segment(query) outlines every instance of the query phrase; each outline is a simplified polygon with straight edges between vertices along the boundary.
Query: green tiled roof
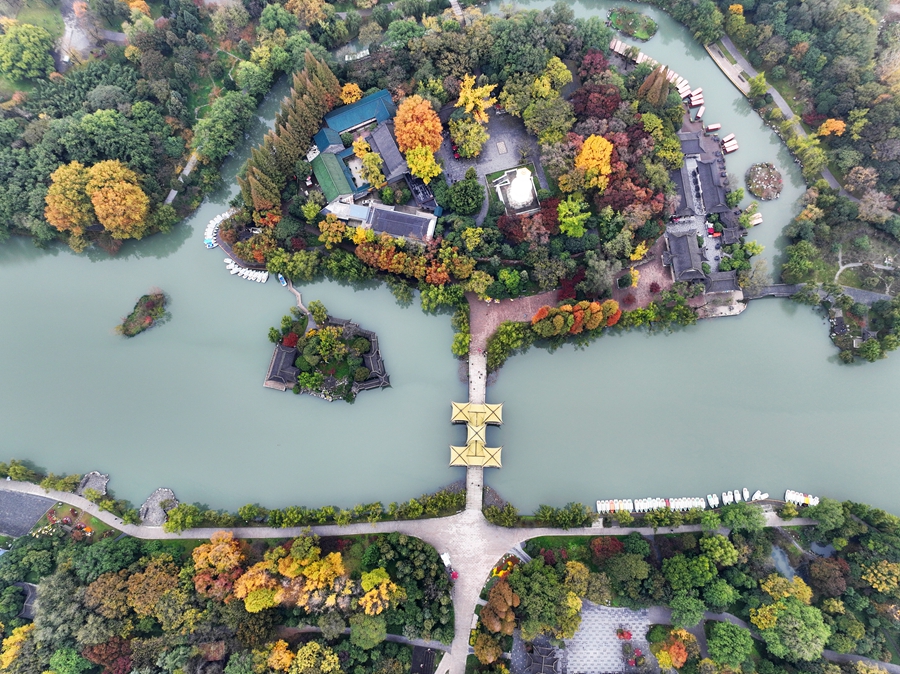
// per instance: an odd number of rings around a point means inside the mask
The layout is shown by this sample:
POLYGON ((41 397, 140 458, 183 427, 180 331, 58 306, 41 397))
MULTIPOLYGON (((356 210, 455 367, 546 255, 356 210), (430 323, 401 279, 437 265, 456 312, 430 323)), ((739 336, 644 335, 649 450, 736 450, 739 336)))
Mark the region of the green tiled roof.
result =
POLYGON ((329 203, 340 196, 352 194, 353 190, 348 181, 340 165, 340 160, 336 155, 329 153, 317 155, 312 163, 313 171, 326 199, 329 203))
POLYGON ((392 118, 395 113, 395 108, 390 93, 386 90, 381 90, 363 98, 355 103, 338 107, 325 115, 324 120, 328 127, 341 133, 371 120, 375 120, 380 123, 392 118))

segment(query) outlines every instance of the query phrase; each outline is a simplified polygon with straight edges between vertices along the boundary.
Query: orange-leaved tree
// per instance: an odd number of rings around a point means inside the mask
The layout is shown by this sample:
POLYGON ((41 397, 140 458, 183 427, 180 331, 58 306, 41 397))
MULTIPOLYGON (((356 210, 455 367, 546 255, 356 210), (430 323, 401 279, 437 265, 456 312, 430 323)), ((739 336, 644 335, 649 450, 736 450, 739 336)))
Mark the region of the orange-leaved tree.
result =
POLYGON ((820 136, 828 136, 833 134, 836 136, 842 136, 846 128, 846 124, 844 121, 837 119, 829 118, 824 121, 817 130, 817 134, 820 136))
POLYGON ((140 238, 146 230, 145 222, 149 206, 149 199, 139 185, 138 175, 118 160, 108 160, 97 163, 88 169, 89 179, 86 186, 86 193, 90 197, 97 219, 112 236, 117 239, 140 238))
POLYGON ((611 163, 613 144, 604 137, 596 135, 591 135, 584 142, 581 150, 575 159, 575 167, 585 172, 585 182, 587 187, 594 187, 603 191, 608 185, 611 168, 611 163))
POLYGON ((442 141, 442 126, 437 114, 429 102, 418 95, 413 95, 403 100, 398 107, 394 121, 395 127, 395 134, 399 149, 404 153, 419 147, 425 147, 434 152, 439 149, 442 141))
POLYGON ((45 215, 48 222, 60 231, 70 230, 76 234, 83 233, 83 228, 91 223, 94 218, 93 207, 86 191, 89 176, 87 171, 81 163, 74 161, 57 168, 51 175, 51 182, 45 200, 46 204, 45 215))

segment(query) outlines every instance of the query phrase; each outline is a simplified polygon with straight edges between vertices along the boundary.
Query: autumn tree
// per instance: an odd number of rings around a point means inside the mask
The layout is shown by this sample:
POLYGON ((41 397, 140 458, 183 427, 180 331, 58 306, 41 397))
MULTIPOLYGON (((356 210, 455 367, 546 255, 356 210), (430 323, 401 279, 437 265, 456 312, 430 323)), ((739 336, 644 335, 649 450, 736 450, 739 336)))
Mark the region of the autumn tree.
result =
POLYGON ((340 97, 341 101, 345 104, 351 104, 357 102, 363 97, 363 93, 358 84, 350 82, 352 83, 347 83, 342 87, 340 97))
POLYGON ((424 146, 420 146, 409 150, 406 154, 406 159, 410 172, 415 176, 421 178, 426 185, 430 183, 431 179, 435 178, 442 172, 442 168, 435 162, 434 154, 430 149, 424 146))
POLYGON ((105 618, 112 620, 124 618, 128 613, 130 609, 128 601, 128 574, 125 569, 117 573, 103 573, 85 589, 85 606, 92 609, 105 618))
POLYGON ((503 649, 497 639, 490 635, 481 631, 476 638, 474 645, 474 654, 482 664, 490 664, 496 661, 503 653, 503 649))
POLYGON ((428 148, 432 153, 437 152, 442 142, 442 126, 437 114, 429 101, 415 94, 403 100, 398 107, 394 122, 395 135, 399 149, 404 153, 420 147, 428 148))
POLYGON ((868 190, 859 201, 859 215, 860 219, 875 223, 885 223, 892 215, 891 209, 897 204, 888 194, 875 190, 868 190))
POLYGON ((484 145, 489 140, 489 135, 483 126, 474 119, 467 117, 463 117, 458 119, 451 119, 449 125, 451 137, 458 148, 460 155, 467 158, 477 157, 481 152, 484 145))
POLYGON ((291 12, 306 26, 311 26, 315 25, 326 17, 324 6, 325 4, 324 0, 289 0, 284 7, 291 12))
POLYGON ((363 138, 361 137, 354 140, 352 144, 352 148, 355 156, 361 159, 371 152, 371 145, 363 138))
POLYGON ((830 136, 828 135, 842 136, 846 128, 846 124, 843 120, 828 118, 818 127, 817 134, 820 136, 830 136))
POLYGON ((387 181, 382 170, 383 160, 380 154, 373 152, 365 154, 362 158, 362 173, 365 180, 374 187, 380 187, 387 181))
POLYGON ((318 223, 320 231, 319 241, 325 244, 326 248, 330 249, 343 241, 347 233, 347 228, 345 223, 338 219, 336 215, 332 213, 328 213, 325 218, 318 223))
POLYGON ((846 175, 846 189, 858 197, 870 190, 874 190, 878 181, 879 175, 876 169, 870 167, 854 166, 846 175))
POLYGON ((667 79, 667 68, 659 64, 645 79, 638 89, 636 93, 637 98, 646 100, 648 104, 656 108, 662 107, 667 99, 669 91, 669 83, 667 79))
POLYGON ((140 238, 146 231, 146 219, 150 201, 139 185, 139 179, 136 173, 117 160, 106 160, 93 165, 88 171, 89 178, 85 188, 86 194, 90 197, 97 219, 112 236, 117 239, 140 238))
POLYGON ((234 585, 234 596, 239 599, 243 599, 245 608, 248 613, 256 613, 275 606, 278 583, 272 572, 272 562, 264 561, 254 565, 238 578, 234 585))
POLYGON ((497 99, 491 96, 497 84, 487 84, 480 87, 475 87, 475 77, 471 75, 466 75, 461 83, 459 97, 454 107, 461 108, 475 120, 485 125, 488 121, 487 110, 496 103, 497 99))
POLYGON ((315 641, 310 641, 298 649, 289 669, 289 674, 342 674, 339 656, 332 649, 315 641))
POLYGON ((609 176, 611 172, 611 163, 613 144, 604 137, 596 135, 591 135, 585 140, 581 150, 575 157, 575 168, 584 172, 586 187, 594 187, 601 191, 605 190, 609 183, 609 176))
POLYGON ((500 578, 488 592, 488 601, 482 610, 480 617, 482 623, 490 632, 512 635, 515 625, 515 617, 513 609, 519 605, 521 599, 511 588, 506 578, 500 578))
POLYGON ((194 585, 198 593, 225 602, 231 595, 234 582, 242 573, 241 565, 245 559, 240 541, 235 540, 232 532, 219 531, 213 534, 209 543, 198 546, 192 553, 195 568, 194 585))
POLYGON ((75 234, 83 234, 84 227, 90 224, 94 219, 93 207, 86 191, 89 176, 83 165, 76 161, 58 167, 50 176, 51 182, 46 197, 45 217, 49 223, 61 231, 71 230, 75 234))

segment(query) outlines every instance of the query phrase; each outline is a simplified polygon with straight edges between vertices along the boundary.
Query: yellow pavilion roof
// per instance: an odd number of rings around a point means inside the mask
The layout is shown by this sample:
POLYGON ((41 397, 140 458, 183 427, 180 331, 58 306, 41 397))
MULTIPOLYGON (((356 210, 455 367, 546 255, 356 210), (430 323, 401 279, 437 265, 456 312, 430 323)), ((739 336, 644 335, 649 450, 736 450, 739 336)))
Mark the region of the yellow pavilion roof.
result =
POLYGON ((501 448, 492 448, 486 447, 486 428, 488 424, 498 425, 502 424, 502 404, 470 403, 459 403, 453 402, 451 410, 451 423, 467 423, 467 441, 465 447, 457 447, 451 446, 451 466, 464 466, 501 467, 501 448))

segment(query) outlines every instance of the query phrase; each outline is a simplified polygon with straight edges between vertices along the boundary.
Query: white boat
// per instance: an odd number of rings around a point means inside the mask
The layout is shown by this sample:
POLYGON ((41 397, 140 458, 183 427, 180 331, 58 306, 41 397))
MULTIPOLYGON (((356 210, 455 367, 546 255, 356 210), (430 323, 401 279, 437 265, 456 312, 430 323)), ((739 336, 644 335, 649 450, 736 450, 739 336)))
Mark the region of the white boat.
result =
POLYGON ((285 287, 287 286, 287 282, 283 274, 279 273, 278 273, 277 277, 280 284, 285 287))
POLYGON ((734 501, 736 502, 740 502, 742 500, 740 491, 738 489, 734 489, 736 490, 733 490, 734 501))
POLYGON ((263 283, 265 283, 267 282, 270 275, 268 271, 265 271, 263 275, 263 283))
POLYGON ((723 505, 728 505, 734 502, 733 496, 731 492, 726 491, 722 493, 722 501, 723 505))
POLYGON ((240 268, 235 266, 230 268, 230 274, 234 275, 238 273, 240 269, 238 269, 240 268))
POLYGON ((743 499, 746 501, 750 501, 750 495, 748 490, 745 486, 742 490, 743 499))
POLYGON ((701 106, 697 113, 696 114, 695 120, 701 120, 705 112, 705 105, 701 105, 701 106))
POLYGON ((748 500, 754 501, 761 500, 762 493, 760 490, 756 490, 753 494, 751 499, 748 500))
POLYGON ((732 133, 722 139, 722 143, 727 143, 730 141, 735 139, 735 135, 736 134, 732 133))
POLYGON ((721 124, 719 123, 714 123, 716 124, 711 124, 707 126, 705 130, 706 132, 710 132, 717 131, 721 129, 721 124))
POLYGON ((765 493, 762 493, 759 500, 765 500, 769 499, 769 493, 763 492, 765 493))
POLYGON ((819 498, 811 495, 791 490, 786 490, 785 495, 785 501, 793 503, 797 505, 801 505, 814 506, 819 504, 819 498))

